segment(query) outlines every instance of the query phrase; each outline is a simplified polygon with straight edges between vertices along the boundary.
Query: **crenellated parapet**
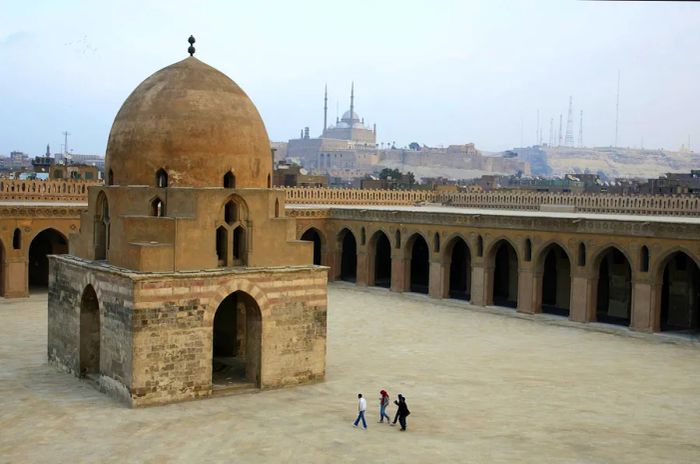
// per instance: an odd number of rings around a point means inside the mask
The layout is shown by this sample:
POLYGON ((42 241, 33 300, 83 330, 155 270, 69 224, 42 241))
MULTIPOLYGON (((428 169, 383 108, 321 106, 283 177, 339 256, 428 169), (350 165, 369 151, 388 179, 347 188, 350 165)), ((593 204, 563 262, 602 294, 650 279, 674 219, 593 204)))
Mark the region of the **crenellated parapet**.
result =
POLYGON ((102 182, 78 180, 16 180, 0 179, 0 201, 12 200, 23 201, 46 201, 87 202, 88 194, 88 187, 102 184, 102 182))
POLYGON ((313 188, 295 188, 286 188, 286 202, 291 204, 340 205, 402 205, 407 206, 422 203, 437 203, 447 206, 524 211, 570 212, 609 214, 682 216, 700 216, 700 197, 685 195, 672 196, 656 195, 641 195, 627 196, 612 194, 571 194, 563 193, 499 191, 474 193, 444 192, 421 190, 376 190, 313 188))

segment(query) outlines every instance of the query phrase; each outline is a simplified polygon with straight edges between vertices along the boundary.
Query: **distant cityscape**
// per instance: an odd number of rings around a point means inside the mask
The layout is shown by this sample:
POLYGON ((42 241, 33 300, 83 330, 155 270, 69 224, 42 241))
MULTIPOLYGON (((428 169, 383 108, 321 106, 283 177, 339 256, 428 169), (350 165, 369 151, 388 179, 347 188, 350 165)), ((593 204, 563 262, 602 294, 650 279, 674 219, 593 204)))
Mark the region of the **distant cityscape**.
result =
MULTIPOLYGON (((310 127, 303 127, 297 137, 284 142, 270 142, 275 164, 273 183, 278 186, 287 186, 377 189, 434 189, 452 191, 479 191, 506 190, 569 193, 664 194, 700 194, 700 155, 684 145, 677 151, 615 147, 574 147, 570 136, 563 139, 566 146, 562 145, 561 127, 558 138, 552 135, 548 143, 497 152, 480 151, 473 142, 434 148, 415 141, 400 148, 395 142, 377 143, 377 124, 370 125, 356 112, 354 84, 350 88, 349 108, 334 123, 328 124, 328 93, 324 90, 323 127, 319 137, 312 137, 310 127)), ((45 180, 52 179, 102 180, 104 171, 104 156, 62 152, 54 153, 47 144, 45 154, 35 156, 19 151, 13 151, 7 156, 0 154, 0 178, 45 180)))

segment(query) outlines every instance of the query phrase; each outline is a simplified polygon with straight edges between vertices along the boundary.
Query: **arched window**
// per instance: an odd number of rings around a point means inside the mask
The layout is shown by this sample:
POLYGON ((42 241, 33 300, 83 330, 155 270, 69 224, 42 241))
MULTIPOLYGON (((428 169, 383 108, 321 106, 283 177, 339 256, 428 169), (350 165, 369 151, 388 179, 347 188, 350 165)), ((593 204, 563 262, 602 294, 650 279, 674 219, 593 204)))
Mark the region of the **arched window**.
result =
POLYGON ((277 218, 278 218, 280 214, 279 211, 280 207, 279 205, 279 201, 277 198, 275 201, 275 206, 274 217, 277 218))
POLYGON ((395 233, 395 246, 398 250, 401 246, 401 235, 400 230, 397 229, 395 233))
POLYGON ((476 249, 477 253, 476 253, 478 257, 482 257, 483 255, 483 239, 480 234, 477 238, 477 244, 476 249))
POLYGON ((151 216, 157 217, 161 217, 165 216, 165 206, 163 202, 160 198, 157 197, 152 200, 151 205, 151 216))
POLYGON ((366 241, 366 232, 365 227, 362 227, 361 230, 361 245, 365 245, 366 241))
POLYGON ((648 272, 649 268, 649 251, 647 246, 642 246, 640 252, 640 271, 643 272, 648 272))
POLYGON ((110 226, 109 205, 104 191, 99 193, 97 199, 94 232, 94 238, 95 260, 102 260, 106 259, 108 248, 109 250, 110 234, 110 226))
POLYGON ((156 176, 156 187, 160 188, 164 188, 168 186, 168 177, 167 172, 163 169, 162 168, 157 171, 156 176))
POLYGON ((13 242, 12 240, 13 245, 13 249, 17 250, 21 249, 21 232, 19 228, 15 228, 14 232, 13 233, 13 242))
POLYGON ((524 260, 528 262, 531 261, 532 251, 532 246, 531 241, 530 239, 526 239, 525 241, 524 260))
POLYGON ((225 220, 230 226, 238 220, 238 209, 237 204, 233 201, 228 201, 225 206, 225 220))
POLYGON ((236 187, 236 179, 234 173, 230 171, 224 175, 223 182, 224 189, 225 188, 230 188, 232 189, 236 187))
POLYGON ((585 245, 582 241, 578 246, 578 266, 582 267, 586 265, 586 249, 585 245))
POLYGON ((436 253, 440 251, 440 238, 439 233, 436 232, 434 235, 434 252, 436 252, 436 253))
POLYGON ((227 229, 223 226, 219 226, 216 231, 216 251, 218 263, 218 267, 225 267, 227 258, 227 229))
POLYGON ((233 235, 233 260, 242 262, 237 264, 243 264, 245 252, 245 231, 241 225, 234 230, 233 235))
POLYGON ((267 187, 270 188, 271 188, 271 178, 270 174, 268 174, 267 179, 267 187))
POLYGON ((114 184, 113 173, 112 169, 110 169, 108 173, 107 185, 112 185, 114 184))

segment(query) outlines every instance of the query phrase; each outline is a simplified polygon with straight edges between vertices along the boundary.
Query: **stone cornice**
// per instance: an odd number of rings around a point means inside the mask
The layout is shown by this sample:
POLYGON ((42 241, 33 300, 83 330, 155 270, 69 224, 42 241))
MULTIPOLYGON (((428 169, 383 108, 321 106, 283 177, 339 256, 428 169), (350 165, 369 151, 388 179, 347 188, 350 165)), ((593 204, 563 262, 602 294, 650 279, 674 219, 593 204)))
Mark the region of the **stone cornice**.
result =
POLYGON ((51 218, 55 217, 62 218, 69 218, 80 219, 80 214, 87 211, 87 204, 83 203, 73 205, 0 205, 0 218, 51 218))

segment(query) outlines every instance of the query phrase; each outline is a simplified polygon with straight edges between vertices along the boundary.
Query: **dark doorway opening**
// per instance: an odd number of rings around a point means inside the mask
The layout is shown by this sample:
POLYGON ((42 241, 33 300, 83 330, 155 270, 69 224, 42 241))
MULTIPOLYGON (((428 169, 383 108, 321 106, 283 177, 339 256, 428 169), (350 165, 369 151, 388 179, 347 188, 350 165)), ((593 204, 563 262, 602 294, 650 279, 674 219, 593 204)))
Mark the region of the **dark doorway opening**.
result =
POLYGON ((357 245, 354 235, 348 229, 344 229, 341 233, 341 256, 340 279, 345 281, 354 282, 356 281, 357 269, 357 245))
POLYGON ((570 261, 567 254, 559 245, 553 244, 547 248, 544 253, 544 262, 541 263, 542 269, 542 304, 541 309, 543 313, 549 313, 568 317, 570 312, 571 275, 570 271, 571 267, 570 261))
POLYGON ((99 305, 96 293, 92 286, 88 285, 83 292, 80 307, 80 321, 79 362, 80 376, 84 377, 99 374, 100 370, 100 324, 99 305))
POLYGON ((625 255, 615 247, 605 252, 600 259, 598 281, 596 316, 598 322, 628 326, 630 322, 631 302, 631 267, 625 255))
POLYGON ((382 232, 378 232, 374 237, 375 246, 374 267, 374 281, 372 285, 385 288, 390 288, 391 284, 391 245, 387 236, 382 232))
POLYGON ((450 255, 449 280, 449 297, 457 299, 467 300, 471 299, 470 291, 471 285, 471 260, 470 251, 464 240, 458 237, 452 243, 450 255))
POLYGON ((515 250, 511 244, 505 240, 501 240, 494 248, 494 273, 493 296, 493 305, 515 308, 517 307, 518 289, 518 259, 515 250))
POLYGON ((313 242, 313 265, 321 265, 321 240, 319 232, 315 228, 310 228, 301 236, 301 240, 313 242))
POLYGON ((212 385, 214 390, 234 388, 238 386, 252 384, 259 387, 260 382, 262 327, 260 310, 254 299, 245 292, 238 291, 229 295, 221 302, 216 311, 213 324, 212 385))
POLYGON ((29 286, 40 288, 47 287, 49 278, 49 266, 48 255, 55 254, 64 254, 68 252, 68 246, 66 238, 60 233, 53 229, 46 229, 35 236, 31 243, 29 250, 29 260, 28 264, 29 270, 29 286))
POLYGON ((429 291, 429 248, 424 238, 419 235, 415 235, 409 244, 411 248, 410 279, 410 291, 413 292, 427 294, 429 291))
POLYGON ((700 333, 700 270, 695 262, 686 254, 682 252, 676 252, 668 259, 663 271, 663 280, 661 296, 661 318, 660 325, 662 331, 671 331, 692 334, 700 333))

